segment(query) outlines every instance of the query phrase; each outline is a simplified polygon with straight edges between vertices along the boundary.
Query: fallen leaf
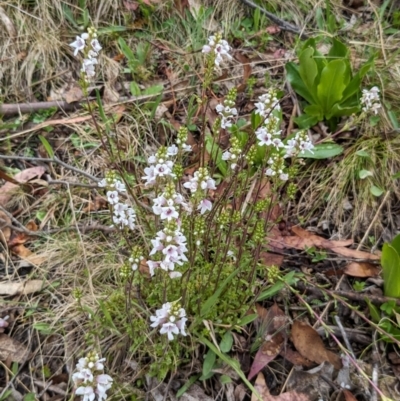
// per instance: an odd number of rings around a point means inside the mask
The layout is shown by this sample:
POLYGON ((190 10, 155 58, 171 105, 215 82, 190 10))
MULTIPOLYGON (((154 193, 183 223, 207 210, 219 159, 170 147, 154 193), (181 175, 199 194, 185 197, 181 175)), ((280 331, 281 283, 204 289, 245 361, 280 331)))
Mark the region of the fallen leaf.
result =
POLYGON ((213 401, 214 399, 205 394, 204 390, 199 386, 197 384, 193 384, 180 398, 180 401, 197 401, 201 400, 208 401, 213 401))
MULTIPOLYGON (((307 395, 299 393, 295 391, 286 392, 276 396, 270 394, 270 392, 266 384, 265 379, 262 373, 259 373, 256 380, 254 387, 263 401, 310 401, 310 399, 307 395)), ((257 394, 253 393, 250 401, 259 401, 257 394)))
POLYGON ((3 333, 4 334, 0 334, 0 360, 5 361, 9 360, 13 362, 20 363, 24 363, 29 355, 29 351, 24 345, 3 333))
POLYGON ((370 263, 364 262, 352 262, 347 265, 344 270, 344 273, 351 276, 356 277, 371 277, 378 276, 380 272, 380 269, 376 266, 370 263))
POLYGON ((322 340, 317 331, 307 324, 297 320, 292 324, 291 338, 294 345, 298 352, 304 357, 319 364, 326 361, 331 363, 337 370, 341 369, 342 363, 339 355, 326 349, 322 340))
POLYGON ((352 245, 353 241, 351 239, 342 241, 331 241, 305 230, 298 226, 294 226, 291 230, 296 235, 283 236, 276 233, 268 237, 269 245, 273 248, 282 249, 282 247, 286 247, 302 250, 313 246, 320 248, 327 249, 340 255, 357 259, 365 259, 376 260, 380 259, 380 256, 365 252, 347 248, 346 246, 352 245))
POLYGON ((89 202, 88 206, 86 206, 83 210, 82 209, 83 213, 87 213, 104 209, 107 207, 107 202, 104 197, 99 196, 95 196, 94 200, 89 202))
POLYGON ((255 356, 248 377, 249 381, 266 366, 270 361, 274 360, 276 356, 280 354, 285 340, 286 335, 285 330, 287 322, 287 318, 283 311, 275 304, 267 311, 256 304, 257 312, 259 316, 262 320, 261 325, 261 331, 264 338, 264 341, 255 356))
POLYGON ((308 368, 313 366, 315 362, 313 362, 308 359, 304 357, 298 352, 288 347, 284 347, 279 354, 294 365, 297 366, 307 367, 308 368))
POLYGON ((18 283, 12 282, 4 282, 0 283, 0 295, 7 296, 21 295, 26 295, 32 293, 38 292, 42 289, 43 285, 43 280, 29 280, 27 281, 18 283))
POLYGON ((82 90, 78 83, 74 83, 64 94, 63 96, 65 100, 68 104, 70 103, 77 102, 83 99, 84 95, 82 90))
MULTIPOLYGON (((22 184, 26 183, 34 178, 39 177, 44 174, 45 168, 41 166, 37 166, 35 167, 29 168, 22 171, 14 176, 13 179, 22 184)), ((6 205, 11 198, 15 189, 18 188, 18 185, 10 182, 6 182, 0 189, 0 205, 6 205)))
POLYGON ((7 244, 11 236, 11 228, 8 226, 11 225, 11 219, 2 211, 0 211, 0 242, 1 242, 5 245, 7 244))
POLYGON ((284 256, 282 255, 270 252, 261 252, 260 254, 260 258, 265 266, 267 267, 274 266, 280 267, 282 265, 284 258, 284 256))

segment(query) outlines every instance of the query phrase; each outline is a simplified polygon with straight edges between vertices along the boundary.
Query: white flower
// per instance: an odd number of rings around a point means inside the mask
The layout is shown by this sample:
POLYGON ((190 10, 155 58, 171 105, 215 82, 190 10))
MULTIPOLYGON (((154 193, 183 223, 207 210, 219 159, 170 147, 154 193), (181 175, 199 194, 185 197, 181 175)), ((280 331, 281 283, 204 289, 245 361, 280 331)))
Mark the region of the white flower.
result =
POLYGON ((208 200, 206 199, 204 199, 199 203, 198 210, 200 210, 200 213, 203 214, 208 210, 209 211, 211 211, 212 207, 212 203, 208 200))
POLYGON ((97 39, 94 39, 91 41, 91 45, 94 52, 98 53, 102 48, 97 39))
POLYGON ((376 115, 381 107, 381 105, 379 95, 380 91, 378 87, 374 86, 370 90, 364 89, 362 91, 362 96, 360 100, 361 104, 365 107, 362 108, 363 111, 367 112, 371 110, 376 115))
POLYGON ((103 188, 107 186, 107 182, 105 178, 102 179, 102 180, 98 182, 98 186, 103 188))
POLYGON ((228 151, 225 151, 222 155, 222 160, 226 160, 226 161, 231 159, 232 154, 228 151))
POLYGON ((126 192, 126 187, 124 182, 117 180, 115 183, 115 189, 119 192, 126 192))
POLYGON ((75 394, 83 396, 82 401, 93 401, 95 398, 95 393, 93 389, 93 387, 89 386, 85 387, 83 386, 76 388, 75 394))
POLYGON ((115 204, 119 203, 119 199, 118 192, 116 191, 108 191, 107 194, 107 198, 109 203, 111 204, 115 204))
POLYGON ((182 150, 185 152, 191 152, 192 150, 192 146, 187 144, 183 144, 182 146, 182 150))
POLYGON ((82 37, 78 36, 76 36, 76 40, 68 45, 76 49, 74 51, 74 56, 78 56, 77 55, 79 51, 83 51, 86 45, 86 43, 83 37, 85 35, 82 35, 82 37))
POLYGON ((148 186, 152 185, 156 183, 156 179, 155 168, 154 166, 152 166, 145 168, 144 171, 146 175, 141 178, 146 181, 146 184, 144 185, 148 186))
POLYGON ((174 339, 173 334, 178 335, 179 333, 179 329, 175 323, 168 322, 163 324, 161 329, 160 330, 160 334, 167 334, 168 336, 168 340, 171 341, 174 339))
POLYGON ((169 340, 172 341, 175 335, 181 334, 186 337, 185 326, 187 319, 185 310, 181 308, 174 303, 167 302, 163 305, 161 309, 156 310, 156 315, 149 318, 153 322, 150 326, 155 328, 161 325, 160 334, 167 334, 169 340))
POLYGON ((216 36, 213 35, 208 38, 208 44, 203 46, 202 52, 209 55, 213 50, 215 59, 214 60, 215 66, 219 66, 221 62, 225 59, 232 60, 232 56, 230 54, 231 48, 227 41, 222 39, 216 40, 216 36))

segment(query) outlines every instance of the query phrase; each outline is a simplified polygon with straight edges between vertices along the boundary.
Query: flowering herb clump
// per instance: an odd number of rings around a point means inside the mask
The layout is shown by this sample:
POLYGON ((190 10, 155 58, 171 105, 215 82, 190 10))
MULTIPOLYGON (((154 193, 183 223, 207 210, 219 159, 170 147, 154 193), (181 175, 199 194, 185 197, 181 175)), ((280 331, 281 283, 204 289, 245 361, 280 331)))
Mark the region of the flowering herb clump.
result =
POLYGON ((92 401, 96 399, 96 395, 98 401, 102 401, 107 399, 107 391, 112 387, 113 380, 110 375, 104 374, 104 366, 105 358, 99 358, 98 354, 94 352, 90 352, 86 357, 79 359, 79 360, 76 366, 76 372, 72 375, 72 379, 76 388, 75 394, 82 396, 82 401, 92 401))

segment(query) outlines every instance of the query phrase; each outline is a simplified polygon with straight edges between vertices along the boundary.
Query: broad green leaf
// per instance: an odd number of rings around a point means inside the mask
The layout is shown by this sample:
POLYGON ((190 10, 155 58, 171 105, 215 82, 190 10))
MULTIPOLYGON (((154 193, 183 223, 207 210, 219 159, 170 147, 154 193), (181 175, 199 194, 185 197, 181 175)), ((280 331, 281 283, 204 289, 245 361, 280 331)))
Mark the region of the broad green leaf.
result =
POLYGON ((251 126, 253 130, 255 130, 260 127, 263 121, 263 119, 260 114, 259 114, 254 111, 251 114, 251 126))
POLYGON ((327 58, 330 59, 329 61, 340 58, 348 58, 349 52, 349 50, 345 44, 334 38, 332 40, 332 45, 328 53, 327 58))
POLYGON ((123 26, 109 26, 107 27, 98 29, 98 34, 111 34, 116 33, 123 32, 127 31, 127 27, 123 26))
POLYGON ((39 323, 33 323, 33 328, 45 335, 49 335, 53 333, 54 330, 51 327, 48 323, 37 322, 39 323))
POLYGON ((400 298, 400 257, 396 250, 392 245, 385 243, 382 249, 381 263, 382 267, 382 275, 384 282, 384 295, 389 297, 400 298))
POLYGON ((319 159, 325 159, 329 158, 334 157, 343 153, 344 149, 343 147, 337 144, 333 143, 322 143, 324 144, 319 144, 314 147, 311 154, 311 151, 305 151, 297 156, 300 158, 319 159))
POLYGON ((280 290, 281 291, 285 284, 292 285, 296 283, 297 279, 297 277, 295 277, 295 271, 291 271, 265 291, 264 291, 258 296, 257 301, 262 301, 262 300, 270 298, 277 294, 280 290))
POLYGON ((222 352, 226 353, 230 352, 231 349, 233 344, 233 336, 231 332, 229 331, 227 331, 222 338, 220 345, 219 345, 222 352))
POLYGON ((314 116, 311 116, 307 114, 304 114, 300 116, 295 118, 294 119, 294 120, 300 129, 307 129, 314 126, 315 125, 320 121, 318 117, 314 116))
POLYGON ((364 150, 360 150, 356 152, 356 155, 362 157, 370 158, 370 154, 366 151, 364 150))
POLYGON ((346 106, 342 103, 336 103, 331 109, 331 110, 326 116, 328 119, 334 117, 338 117, 349 116, 353 114, 358 112, 360 110, 360 106, 358 104, 353 106, 346 106))
POLYGON ((39 135, 39 138, 46 151, 50 158, 53 158, 54 156, 54 152, 50 144, 47 140, 46 138, 41 135, 39 135))
POLYGON ((244 317, 238 322, 238 326, 244 326, 252 322, 257 319, 258 315, 256 314, 252 314, 244 317))
POLYGON ((399 234, 392 240, 391 245, 397 252, 400 256, 400 234, 399 234))
POLYGON ((213 368, 216 360, 216 355, 210 348, 207 353, 203 362, 202 372, 202 376, 208 376, 213 368))
MULTIPOLYGON (((313 57, 314 53, 314 48, 307 48, 300 54, 299 59, 299 67, 298 71, 302 80, 304 83, 308 91, 311 94, 313 101, 309 103, 317 103, 318 105, 318 100, 316 86, 316 78, 318 74, 318 70, 316 62, 313 57)), ((322 75, 324 70, 325 70, 326 66, 322 72, 322 75)))
POLYGON ((25 395, 24 394, 23 401, 34 401, 38 398, 36 398, 36 394, 34 393, 29 393, 25 395))
POLYGON ((72 11, 71 8, 64 3, 62 3, 62 10, 65 17, 74 27, 79 28, 79 26, 77 22, 76 22, 72 11))
POLYGON ((381 196, 384 192, 384 190, 374 185, 373 184, 370 188, 370 190, 371 194, 377 197, 381 196))
POLYGON ((287 78, 289 82, 297 94, 304 98, 307 102, 311 104, 315 103, 312 94, 308 90, 299 73, 299 67, 295 64, 291 62, 286 63, 285 70, 286 68, 287 78))
POLYGON ((323 111, 320 104, 313 104, 308 106, 307 106, 304 108, 304 112, 309 116, 315 117, 322 121, 323 117, 323 111))
POLYGON ((207 152, 209 153, 223 176, 226 177, 228 171, 228 167, 227 162, 222 159, 222 152, 221 150, 213 138, 209 135, 208 134, 205 138, 207 152))
POLYGON ((359 171, 359 177, 360 179, 364 179, 370 176, 373 176, 373 173, 370 171, 363 169, 359 171))
POLYGON ((225 375, 221 375, 219 378, 219 380, 221 384, 225 384, 232 383, 232 379, 229 376, 225 375))
POLYGON ((345 83, 346 79, 346 73, 348 73, 345 62, 342 60, 333 60, 322 70, 321 79, 317 88, 318 103, 321 105, 325 115, 328 115, 335 103, 339 102, 342 98, 342 94, 346 87, 345 83))

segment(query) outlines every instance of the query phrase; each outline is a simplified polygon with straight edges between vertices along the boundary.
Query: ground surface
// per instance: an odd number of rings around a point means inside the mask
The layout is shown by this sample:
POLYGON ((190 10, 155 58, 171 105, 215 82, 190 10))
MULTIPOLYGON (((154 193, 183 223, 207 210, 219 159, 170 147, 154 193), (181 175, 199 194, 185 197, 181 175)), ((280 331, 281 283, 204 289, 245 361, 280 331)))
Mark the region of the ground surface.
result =
MULTIPOLYGON (((328 139, 344 149, 340 155, 320 160, 307 160, 298 173, 296 197, 279 212, 282 217, 269 238, 269 253, 264 254, 264 264, 278 266, 284 274, 293 271, 305 274, 295 293, 281 287, 255 306, 259 318, 242 331, 235 332, 229 358, 233 358, 264 400, 347 400, 400 399, 399 315, 395 310, 400 300, 389 302, 383 295, 379 260, 381 247, 400 231, 398 173, 400 169, 400 54, 400 11, 395 1, 326 1, 260 2, 275 19, 271 21, 245 2, 210 1, 202 9, 197 1, 118 0, 84 1, 5 1, 0 4, 0 201, 0 319, 9 316, 6 326, 0 329, 0 400, 65 400, 74 398, 71 377, 78 359, 91 346, 90 337, 101 327, 98 343, 108 361, 107 372, 115 378, 111 400, 173 399, 185 383, 194 383, 181 398, 189 400, 230 400, 257 399, 235 370, 221 358, 209 368, 215 373, 206 380, 198 380, 206 369, 203 360, 207 348, 203 345, 162 380, 148 373, 152 358, 134 346, 129 333, 120 332, 126 305, 118 281, 118 272, 126 255, 114 251, 122 241, 116 229, 110 226, 109 212, 104 195, 97 184, 107 170, 118 168, 133 175, 159 144, 170 144, 172 132, 186 123, 192 93, 200 93, 203 57, 201 50, 210 34, 221 30, 234 49, 232 61, 215 82, 214 95, 220 101, 233 86, 239 88, 238 107, 241 116, 249 116, 256 98, 272 86, 281 92, 285 132, 293 130, 295 117, 302 113, 302 103, 286 80, 285 62, 296 59, 296 51, 306 37, 338 37, 350 48, 352 66, 360 66, 374 53, 374 67, 364 78, 364 87, 380 86, 383 106, 378 118, 367 119, 348 130, 345 118, 333 132, 321 122, 308 131, 316 144, 328 139), (99 72, 88 93, 92 103, 97 88, 111 124, 101 119, 99 109, 90 112, 79 85, 79 63, 69 45, 91 22, 97 28, 103 48, 99 61, 99 72), (113 133, 123 157, 111 158, 98 131, 113 133), (345 350, 350 354, 349 368, 337 356, 345 350), (121 37, 132 51, 124 53, 121 37), (364 302, 367 297, 377 309, 364 302)), ((266 276, 260 278, 266 289, 275 288, 266 276)), ((195 131, 189 139, 194 147, 200 141, 195 131)))

